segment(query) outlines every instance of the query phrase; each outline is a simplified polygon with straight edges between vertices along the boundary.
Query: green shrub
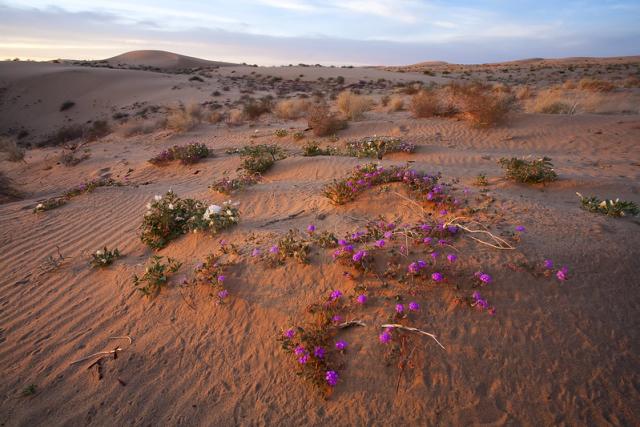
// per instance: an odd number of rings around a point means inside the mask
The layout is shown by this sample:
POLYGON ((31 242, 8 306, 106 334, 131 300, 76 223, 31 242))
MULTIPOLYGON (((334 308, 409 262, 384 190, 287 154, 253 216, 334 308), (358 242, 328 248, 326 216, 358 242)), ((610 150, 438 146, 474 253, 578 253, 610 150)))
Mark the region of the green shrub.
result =
POLYGON ((522 183, 542 183, 551 182, 557 180, 557 175, 553 168, 550 158, 546 157, 530 161, 513 157, 509 159, 505 158, 501 158, 498 163, 505 169, 505 178, 522 183))

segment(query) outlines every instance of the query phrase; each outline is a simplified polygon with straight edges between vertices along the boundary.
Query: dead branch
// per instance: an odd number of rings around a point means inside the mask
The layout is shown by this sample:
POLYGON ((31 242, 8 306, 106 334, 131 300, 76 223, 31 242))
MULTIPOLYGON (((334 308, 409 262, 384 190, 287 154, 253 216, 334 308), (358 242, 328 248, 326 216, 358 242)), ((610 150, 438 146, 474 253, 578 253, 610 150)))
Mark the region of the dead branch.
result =
MULTIPOLYGON (((71 362, 70 365, 74 365, 93 358, 99 356, 103 356, 112 354, 116 354, 124 349, 118 346, 114 350, 98 352, 82 358, 78 360, 71 362)), ((113 337, 109 337, 109 339, 125 339, 129 341, 129 345, 132 344, 132 338, 129 336, 115 336, 113 337)))
POLYGON ((403 330, 410 332, 414 332, 420 334, 431 337, 434 341, 435 340, 438 345, 445 350, 447 349, 436 339, 435 335, 434 335, 425 331, 421 330, 417 328, 410 327, 399 324, 384 324, 379 327, 384 328, 391 328, 403 330))

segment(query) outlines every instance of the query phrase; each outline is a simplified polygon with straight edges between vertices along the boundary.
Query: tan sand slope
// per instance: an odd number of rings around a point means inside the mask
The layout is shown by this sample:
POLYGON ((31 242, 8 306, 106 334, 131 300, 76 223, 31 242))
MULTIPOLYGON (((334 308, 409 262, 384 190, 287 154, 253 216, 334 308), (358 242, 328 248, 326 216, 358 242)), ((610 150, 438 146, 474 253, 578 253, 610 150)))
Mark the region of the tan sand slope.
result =
POLYGON ((169 70, 214 67, 238 65, 232 63, 217 61, 211 61, 165 51, 153 50, 139 50, 126 53, 104 60, 113 65, 138 66, 146 66, 169 70))

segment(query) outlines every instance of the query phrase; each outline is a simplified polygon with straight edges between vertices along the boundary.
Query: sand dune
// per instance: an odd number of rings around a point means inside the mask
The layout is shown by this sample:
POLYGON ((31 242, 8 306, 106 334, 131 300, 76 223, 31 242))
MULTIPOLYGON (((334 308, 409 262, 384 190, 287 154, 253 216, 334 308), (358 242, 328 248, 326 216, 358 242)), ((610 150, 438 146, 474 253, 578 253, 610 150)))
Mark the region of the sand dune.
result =
POLYGON ((171 70, 195 68, 202 68, 226 66, 237 65, 232 63, 217 61, 211 61, 164 51, 150 50, 139 50, 126 53, 104 60, 112 65, 125 66, 147 66, 157 68, 164 70, 171 70))
MULTIPOLYGON (((0 424, 7 425, 413 425, 637 425, 640 419, 638 312, 640 308, 639 219, 611 218, 581 210, 574 192, 639 201, 640 187, 640 121, 637 114, 560 115, 513 112, 505 125, 480 130, 454 118, 414 119, 408 111, 389 112, 377 107, 338 133, 338 142, 312 137, 305 120, 285 121, 268 114, 238 126, 205 122, 182 134, 162 130, 127 138, 116 132, 86 145, 91 157, 70 168, 58 163, 61 147, 29 149, 24 162, 0 162, 0 166, 25 195, 22 200, 0 205, 0 424), (516 251, 499 251, 463 238, 459 246, 459 269, 469 276, 481 269, 493 274, 493 283, 481 291, 497 309, 496 316, 452 304, 456 286, 386 287, 374 276, 359 282, 345 278, 345 268, 332 262, 330 249, 313 248, 309 266, 290 262, 270 269, 248 256, 254 247, 267 248, 290 229, 304 230, 310 223, 341 236, 363 228, 365 220, 381 216, 404 223, 424 220, 422 212, 399 185, 368 190, 356 202, 334 207, 322 193, 323 186, 369 160, 343 156, 303 157, 303 145, 311 140, 334 144, 373 135, 394 135, 417 145, 416 152, 385 155, 382 165, 411 163, 416 169, 438 172, 458 189, 469 188, 471 204, 490 203, 479 215, 493 232, 514 243, 516 251), (187 234, 155 253, 139 242, 139 228, 150 199, 171 189, 180 195, 219 204, 230 197, 208 190, 210 184, 241 166, 239 157, 226 151, 257 143, 277 144, 289 153, 265 174, 261 183, 230 196, 239 203, 241 223, 219 235, 187 234), (277 338, 314 304, 338 287, 348 296, 363 288, 372 296, 366 308, 352 306, 344 316, 363 320, 367 327, 346 329, 341 337, 349 343, 337 387, 327 400, 295 373, 296 364, 282 352, 277 338), (411 362, 404 371, 385 363, 378 327, 391 317, 398 297, 420 301, 421 310, 412 315, 414 323, 436 334, 447 350, 419 337, 411 362), (237 244, 240 252, 225 281, 231 296, 220 306, 210 288, 180 286, 181 279, 192 279, 195 264, 220 247, 220 239, 237 244), (505 179, 496 161, 501 157, 550 155, 561 179, 546 186, 517 184, 505 179), (132 275, 141 273, 154 253, 179 259, 184 265, 155 300, 145 298, 133 288, 132 275), (130 185, 104 188, 76 197, 65 206, 35 215, 31 210, 38 202, 95 177, 113 177, 130 185), (147 160, 170 146, 195 142, 207 144, 215 155, 193 165, 153 166, 147 160), (567 282, 537 276, 523 266, 540 264, 546 257, 570 268, 567 282), (125 256, 106 269, 90 269, 88 256, 102 246, 118 247, 125 256), (91 362, 70 365, 83 357, 121 345, 118 359, 103 359, 100 377, 91 362), (487 175, 488 187, 473 185, 480 173, 487 175), (31 383, 38 387, 33 397, 20 394, 31 383), (131 335, 132 346, 109 337, 131 335), (513 237, 516 225, 526 226, 526 233, 513 237), (276 138, 275 129, 288 129, 288 137, 276 138), (298 142, 289 135, 300 130, 306 137, 298 142)), ((187 75, 38 63, 0 63, 1 130, 25 127, 34 135, 44 134, 65 123, 80 123, 153 104, 164 105, 212 100, 211 92, 230 84, 220 102, 240 100, 243 82, 256 83, 255 73, 311 81, 344 75, 347 85, 382 78, 400 81, 445 82, 446 78, 368 69, 225 67, 203 82, 190 82, 187 75), (77 105, 61 113, 58 106, 69 99, 77 105)), ((426 204, 430 219, 440 214, 426 204)), ((403 241, 389 242, 397 250, 403 241)))

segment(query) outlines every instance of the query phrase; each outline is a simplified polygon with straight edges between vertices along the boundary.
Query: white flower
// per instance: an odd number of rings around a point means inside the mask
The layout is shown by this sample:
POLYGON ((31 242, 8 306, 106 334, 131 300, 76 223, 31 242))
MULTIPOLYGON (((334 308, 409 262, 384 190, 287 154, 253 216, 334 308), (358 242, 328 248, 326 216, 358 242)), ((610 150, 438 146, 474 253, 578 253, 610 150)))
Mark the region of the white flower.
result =
POLYGON ((233 212, 229 209, 226 210, 227 215, 231 215, 229 216, 233 215, 233 212))
POLYGON ((216 205, 210 205, 207 210, 214 214, 216 214, 220 213, 222 209, 220 206, 216 205))
POLYGON ((151 203, 147 203, 146 206, 147 209, 150 210, 152 206, 151 207, 151 203))
POLYGON ((162 196, 160 195, 155 195, 154 198, 155 201, 159 201, 162 200, 162 196))
POLYGON ((44 204, 40 203, 36 206, 36 209, 40 209, 44 208, 44 204))
POLYGON ((606 208, 606 201, 602 201, 600 204, 600 207, 605 208, 606 208))
POLYGON ((97 250, 96 253, 97 256, 99 256, 103 255, 103 251, 101 250, 97 250))
POLYGON ((174 206, 171 202, 168 206, 169 211, 170 210, 173 210, 174 208, 174 206))

